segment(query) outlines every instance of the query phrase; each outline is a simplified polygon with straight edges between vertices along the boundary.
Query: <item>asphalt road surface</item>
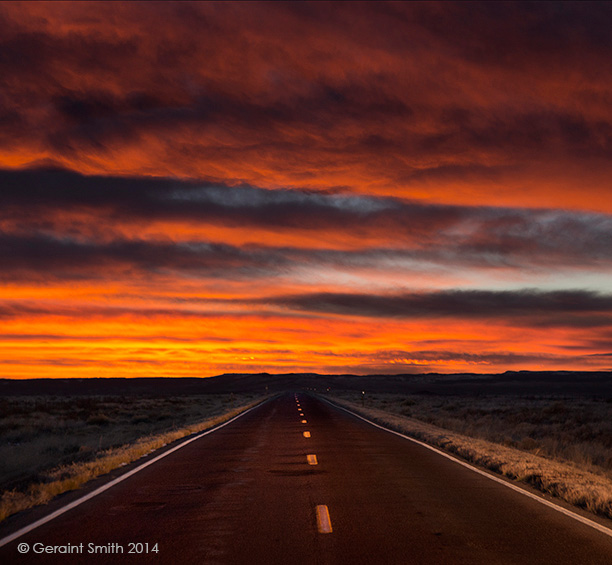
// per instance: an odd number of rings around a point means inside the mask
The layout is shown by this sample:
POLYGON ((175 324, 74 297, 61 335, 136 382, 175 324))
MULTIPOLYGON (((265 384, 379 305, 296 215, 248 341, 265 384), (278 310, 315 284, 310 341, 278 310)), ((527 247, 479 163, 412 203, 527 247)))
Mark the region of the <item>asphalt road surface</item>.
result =
POLYGON ((267 402, 223 428, 193 442, 66 513, 0 548, 0 563, 63 563, 326 564, 489 564, 612 564, 612 538, 414 443, 374 427, 309 395, 291 393, 267 402), (19 554, 18 544, 28 543, 29 553, 19 554), (35 551, 68 551, 72 553, 35 553, 35 551))

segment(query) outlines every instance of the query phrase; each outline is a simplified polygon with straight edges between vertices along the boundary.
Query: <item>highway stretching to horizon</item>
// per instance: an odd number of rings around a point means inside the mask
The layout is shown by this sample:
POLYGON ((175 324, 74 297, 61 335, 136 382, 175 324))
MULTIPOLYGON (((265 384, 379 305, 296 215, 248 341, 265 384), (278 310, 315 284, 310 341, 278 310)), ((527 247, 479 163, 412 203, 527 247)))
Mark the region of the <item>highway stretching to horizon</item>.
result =
MULTIPOLYGON (((271 399, 224 426, 193 441, 66 512, 0 547, 0 563, 181 563, 216 564, 447 564, 612 564, 612 536, 595 529, 425 447, 374 426, 308 393, 287 393, 271 399), (28 553, 18 553, 19 544, 27 544, 28 553)), ((1 531, 4 541, 11 532, 1 531)))

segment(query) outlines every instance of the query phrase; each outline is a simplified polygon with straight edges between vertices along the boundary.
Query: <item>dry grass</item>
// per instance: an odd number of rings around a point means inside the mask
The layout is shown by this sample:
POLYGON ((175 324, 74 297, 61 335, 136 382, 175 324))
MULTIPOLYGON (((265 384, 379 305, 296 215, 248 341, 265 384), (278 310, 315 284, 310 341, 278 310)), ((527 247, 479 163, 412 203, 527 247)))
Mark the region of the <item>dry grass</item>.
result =
POLYGON ((3 490, 0 496, 0 521, 21 510, 46 503, 58 494, 78 488, 89 480, 136 460, 176 440, 219 424, 260 401, 251 395, 205 395, 163 398, 97 397, 70 398, 46 397, 13 397, 1 400, 0 435, 0 485, 3 490))
POLYGON ((380 424, 440 448, 470 462, 515 480, 526 483, 576 506, 608 518, 612 518, 612 478, 609 448, 605 447, 611 436, 607 435, 610 428, 610 403, 585 398, 571 402, 554 397, 545 398, 489 397, 426 397, 385 394, 368 395, 363 407, 360 393, 333 393, 332 399, 380 424))

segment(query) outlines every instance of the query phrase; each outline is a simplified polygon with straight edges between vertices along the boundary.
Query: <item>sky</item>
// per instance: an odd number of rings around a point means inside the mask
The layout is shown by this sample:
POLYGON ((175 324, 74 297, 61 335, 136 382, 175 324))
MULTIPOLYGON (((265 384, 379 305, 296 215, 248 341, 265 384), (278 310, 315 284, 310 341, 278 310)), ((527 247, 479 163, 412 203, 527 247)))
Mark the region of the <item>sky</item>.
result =
POLYGON ((263 2, 1 2, 0 17, 0 378, 189 377, 235 372, 410 373, 495 373, 510 370, 612 370, 612 3, 263 2))

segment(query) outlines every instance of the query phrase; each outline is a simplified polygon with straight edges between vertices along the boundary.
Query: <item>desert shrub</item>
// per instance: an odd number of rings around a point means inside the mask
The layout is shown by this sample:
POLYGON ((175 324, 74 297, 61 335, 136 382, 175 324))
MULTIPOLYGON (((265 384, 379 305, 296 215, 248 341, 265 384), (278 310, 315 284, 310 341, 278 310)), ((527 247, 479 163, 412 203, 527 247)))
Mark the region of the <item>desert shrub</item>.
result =
POLYGON ((105 414, 101 413, 96 414, 92 415, 87 418, 87 424, 91 425, 100 426, 107 426, 113 421, 110 417, 105 414))

